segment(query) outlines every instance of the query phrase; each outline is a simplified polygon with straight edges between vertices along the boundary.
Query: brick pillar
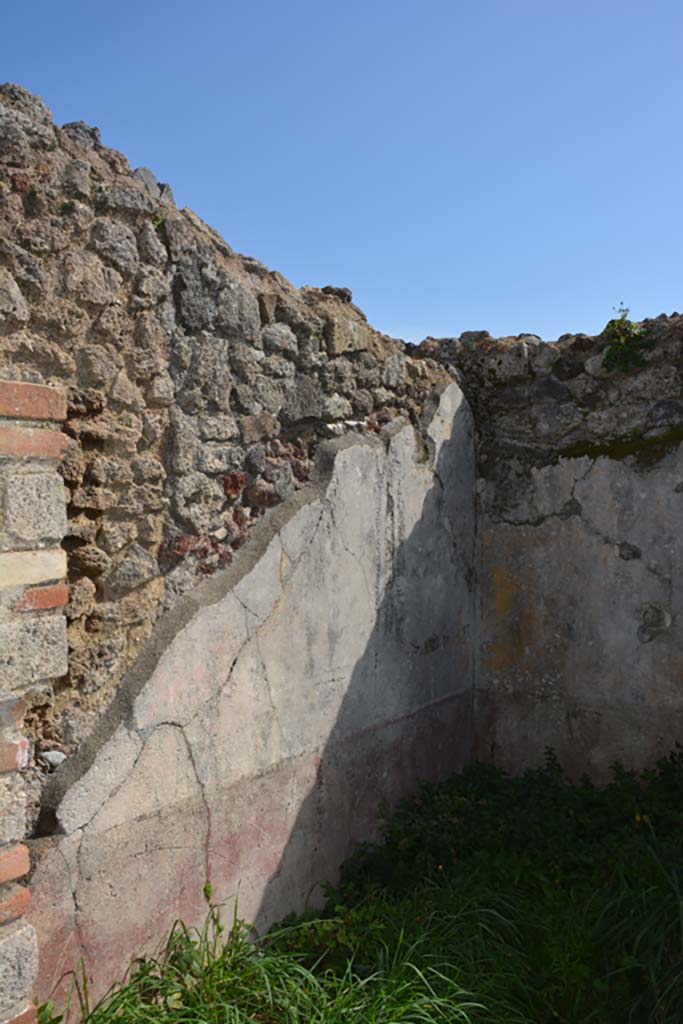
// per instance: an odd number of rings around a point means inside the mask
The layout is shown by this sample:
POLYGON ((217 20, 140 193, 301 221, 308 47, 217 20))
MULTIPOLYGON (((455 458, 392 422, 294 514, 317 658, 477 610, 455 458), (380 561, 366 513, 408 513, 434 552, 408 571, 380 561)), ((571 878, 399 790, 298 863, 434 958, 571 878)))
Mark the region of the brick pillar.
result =
POLYGON ((66 418, 66 399, 60 391, 45 385, 0 381, 0 1023, 35 1024, 37 1011, 29 999, 37 970, 37 944, 33 928, 22 919, 30 904, 30 891, 22 882, 30 869, 28 848, 21 842, 25 832, 25 796, 21 772, 28 760, 28 743, 21 730, 25 708, 24 697, 40 682, 63 675, 67 668, 66 626, 63 610, 67 597, 65 551, 59 546, 66 529, 64 487, 57 469, 67 441, 58 426, 66 418))

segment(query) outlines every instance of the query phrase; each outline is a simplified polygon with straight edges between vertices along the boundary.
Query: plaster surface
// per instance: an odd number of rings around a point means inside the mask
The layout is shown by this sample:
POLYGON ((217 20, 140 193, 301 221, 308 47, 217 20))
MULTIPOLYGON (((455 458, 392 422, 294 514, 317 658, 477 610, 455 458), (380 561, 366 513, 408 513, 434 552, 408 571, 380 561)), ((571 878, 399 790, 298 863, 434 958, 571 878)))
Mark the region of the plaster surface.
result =
POLYGON ((649 466, 632 459, 570 458, 532 471, 526 488, 507 507, 503 518, 493 518, 494 492, 484 495, 485 514, 481 529, 481 656, 477 690, 477 755, 516 771, 538 762, 546 746, 552 746, 568 770, 605 779, 614 760, 636 769, 668 754, 682 734, 683 641, 679 626, 683 605, 681 574, 683 557, 678 528, 683 508, 683 450, 679 447, 649 466))
POLYGON ((258 556, 252 551, 226 574, 196 591, 188 607, 174 609, 171 627, 162 620, 148 660, 124 682, 120 698, 98 736, 55 782, 51 796, 59 834, 45 840, 33 884, 33 915, 41 947, 40 995, 47 996, 84 955, 94 992, 102 992, 137 953, 157 947, 177 917, 198 925, 207 911, 201 891, 207 880, 229 917, 236 899, 239 914, 262 928, 288 912, 320 899, 320 883, 331 880, 356 841, 373 836, 380 799, 392 804, 424 779, 437 779, 462 766, 471 755, 475 636, 474 454, 471 413, 458 387, 445 388, 422 434, 399 420, 377 437, 348 436, 327 447, 327 471, 319 485, 263 528, 258 556))

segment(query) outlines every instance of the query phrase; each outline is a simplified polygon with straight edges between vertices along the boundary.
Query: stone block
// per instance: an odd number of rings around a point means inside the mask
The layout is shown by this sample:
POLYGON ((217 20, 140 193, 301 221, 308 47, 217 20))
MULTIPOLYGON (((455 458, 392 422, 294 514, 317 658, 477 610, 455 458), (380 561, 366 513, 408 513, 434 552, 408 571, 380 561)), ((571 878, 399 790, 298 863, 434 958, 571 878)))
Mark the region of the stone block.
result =
POLYGON ((65 675, 68 667, 67 658, 66 619, 61 615, 23 617, 17 621, 7 620, 0 622, 0 686, 10 689, 24 688, 42 679, 56 678, 65 675))
POLYGON ((366 322, 339 317, 329 317, 326 322, 325 333, 325 338, 328 354, 332 356, 339 355, 347 351, 358 351, 368 349, 370 331, 366 322))
POLYGON ((26 801, 23 778, 17 773, 0 775, 0 844, 15 843, 24 838, 26 827, 26 801))
POLYGON ((10 552, 0 552, 0 587, 10 587, 34 584, 55 580, 59 580, 66 576, 66 552, 59 548, 41 550, 10 552))
POLYGON ((23 473, 19 471, 4 474, 0 481, 3 495, 2 512, 0 516, 0 537, 5 547, 22 546, 35 546, 58 543, 66 533, 67 525, 63 483, 60 476, 53 472, 23 473))
POLYGON ((32 987, 37 974, 38 960, 38 951, 35 930, 25 922, 18 922, 0 930, 0 1019, 11 1017, 22 1012, 26 1005, 27 995, 32 987))

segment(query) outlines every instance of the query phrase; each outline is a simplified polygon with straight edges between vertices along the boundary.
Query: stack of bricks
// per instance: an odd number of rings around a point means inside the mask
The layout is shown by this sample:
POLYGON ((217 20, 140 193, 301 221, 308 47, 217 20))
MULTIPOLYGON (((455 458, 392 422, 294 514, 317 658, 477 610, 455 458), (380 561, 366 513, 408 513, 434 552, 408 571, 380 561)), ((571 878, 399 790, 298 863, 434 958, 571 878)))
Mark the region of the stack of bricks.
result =
POLYGON ((57 468, 67 442, 59 427, 66 415, 65 395, 50 386, 0 380, 0 1023, 33 1024, 38 1019, 30 996, 37 970, 37 948, 34 930, 23 917, 30 905, 30 891, 22 882, 30 869, 28 849, 22 842, 25 835, 25 799, 22 773, 29 756, 28 742, 21 732, 27 695, 67 672, 67 647, 64 608, 67 599, 65 551, 59 546, 66 529, 64 487, 57 468))

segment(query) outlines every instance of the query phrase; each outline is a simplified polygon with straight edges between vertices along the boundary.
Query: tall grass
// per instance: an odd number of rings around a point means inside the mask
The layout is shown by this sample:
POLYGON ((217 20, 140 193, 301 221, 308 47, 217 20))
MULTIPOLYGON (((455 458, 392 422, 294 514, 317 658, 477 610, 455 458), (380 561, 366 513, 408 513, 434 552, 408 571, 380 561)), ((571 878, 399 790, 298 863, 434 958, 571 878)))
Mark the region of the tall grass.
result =
MULTIPOLYGON (((125 979, 97 1006, 90 1006, 83 984, 76 988, 86 1024, 121 1022, 160 1024, 257 1022, 261 1024, 457 1022, 461 1024, 683 1024, 683 760, 677 752, 640 777, 616 768, 614 782, 600 790, 585 780, 572 786, 551 754, 544 768, 514 780, 489 767, 474 766, 441 786, 428 786, 385 820, 383 842, 360 847, 348 863, 322 914, 292 917, 263 939, 248 942, 246 926, 235 920, 225 932, 214 908, 200 933, 178 924, 160 957, 136 961, 125 979)), ((41 1008, 41 1024, 59 1020, 49 1006, 41 1008)))

